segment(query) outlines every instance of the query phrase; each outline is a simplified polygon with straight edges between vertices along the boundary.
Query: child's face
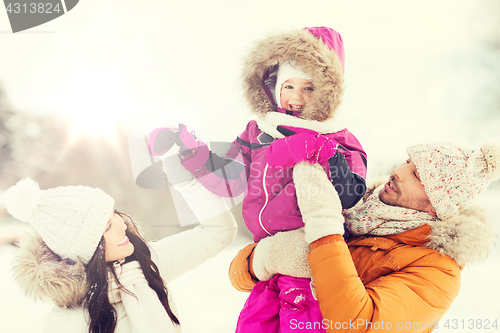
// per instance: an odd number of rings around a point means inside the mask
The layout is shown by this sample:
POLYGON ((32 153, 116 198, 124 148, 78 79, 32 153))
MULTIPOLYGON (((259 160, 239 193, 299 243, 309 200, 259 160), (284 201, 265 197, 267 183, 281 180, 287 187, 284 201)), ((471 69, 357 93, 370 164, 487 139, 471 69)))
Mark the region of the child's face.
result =
POLYGON ((280 101, 281 107, 286 110, 298 111, 302 111, 305 105, 310 101, 313 88, 311 81, 305 79, 295 78, 291 78, 284 82, 281 87, 281 97, 280 101))

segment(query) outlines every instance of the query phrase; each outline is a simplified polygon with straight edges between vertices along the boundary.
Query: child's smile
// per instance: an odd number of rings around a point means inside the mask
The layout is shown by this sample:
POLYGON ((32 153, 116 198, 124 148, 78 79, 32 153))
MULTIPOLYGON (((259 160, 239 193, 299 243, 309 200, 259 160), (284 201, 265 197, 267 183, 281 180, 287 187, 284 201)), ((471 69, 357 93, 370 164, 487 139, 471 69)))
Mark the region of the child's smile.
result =
POLYGON ((305 79, 295 78, 290 78, 282 84, 281 91, 281 96, 280 103, 282 108, 287 110, 298 111, 302 111, 306 104, 310 101, 313 88, 311 81, 305 79))
POLYGON ((289 109, 295 111, 302 111, 303 107, 303 105, 289 104, 289 109))

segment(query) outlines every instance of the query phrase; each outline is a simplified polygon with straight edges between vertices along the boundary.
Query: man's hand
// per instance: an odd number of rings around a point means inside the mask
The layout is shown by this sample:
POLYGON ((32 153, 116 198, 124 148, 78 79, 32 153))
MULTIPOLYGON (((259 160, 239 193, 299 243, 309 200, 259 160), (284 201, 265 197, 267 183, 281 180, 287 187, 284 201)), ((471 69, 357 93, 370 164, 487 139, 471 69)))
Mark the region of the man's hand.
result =
POLYGON ((296 189, 297 200, 305 226, 305 240, 309 243, 328 235, 337 234, 344 235, 344 218, 342 214, 342 206, 337 192, 321 166, 303 162, 296 165, 293 171, 293 178, 296 189))
POLYGON ((307 259, 307 255, 310 249, 309 244, 305 241, 304 234, 304 228, 294 230, 279 232, 272 236, 267 237, 261 240, 254 249, 254 253, 252 265, 254 273, 259 280, 266 281, 270 279, 276 274, 281 274, 296 277, 311 277, 311 273, 307 259))

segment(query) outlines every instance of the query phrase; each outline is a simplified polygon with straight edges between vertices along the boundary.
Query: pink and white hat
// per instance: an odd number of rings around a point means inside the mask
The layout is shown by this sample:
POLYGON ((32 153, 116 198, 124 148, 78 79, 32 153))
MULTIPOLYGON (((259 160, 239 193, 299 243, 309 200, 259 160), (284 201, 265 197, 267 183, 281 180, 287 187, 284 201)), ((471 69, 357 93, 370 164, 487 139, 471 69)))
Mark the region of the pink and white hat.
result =
POLYGON ((406 150, 414 163, 420 176, 421 181, 430 200, 432 205, 436 211, 438 218, 445 220, 458 214, 472 204, 474 198, 485 189, 491 182, 500 178, 500 143, 492 143, 483 145, 480 150, 476 150, 459 146, 449 143, 438 143, 413 146, 406 150))

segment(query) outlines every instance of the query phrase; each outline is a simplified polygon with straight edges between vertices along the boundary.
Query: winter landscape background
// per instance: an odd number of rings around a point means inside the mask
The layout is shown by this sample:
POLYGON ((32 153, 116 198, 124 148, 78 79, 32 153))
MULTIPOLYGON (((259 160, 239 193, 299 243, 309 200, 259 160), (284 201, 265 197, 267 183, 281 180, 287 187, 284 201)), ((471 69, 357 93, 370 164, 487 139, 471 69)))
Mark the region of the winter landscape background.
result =
MULTIPOLYGON (((450 141, 475 147, 489 141, 500 141, 500 2, 494 0, 382 1, 219 1, 175 1, 85 0, 60 18, 24 32, 12 34, 6 12, 0 12, 0 332, 41 332, 41 322, 51 306, 27 299, 12 281, 10 265, 16 250, 11 243, 27 226, 13 220, 2 207, 2 193, 18 180, 28 176, 37 180, 42 188, 65 185, 99 186, 114 197, 118 207, 141 221, 148 239, 163 237, 192 227, 181 227, 171 193, 167 190, 141 189, 135 183, 129 153, 129 135, 141 124, 189 105, 196 106, 204 136, 208 141, 232 142, 252 117, 240 90, 241 64, 250 44, 269 32, 313 26, 329 26, 339 31, 345 43, 346 63, 346 92, 338 117, 361 141, 369 156, 369 177, 387 174, 406 158, 405 148, 413 144, 440 141, 450 141)), ((221 254, 175 281, 169 286, 176 300, 184 332, 232 332, 247 295, 231 288, 227 275, 229 263, 238 250, 250 241, 237 206, 233 209, 240 225, 240 232, 235 242, 221 254)), ((441 323, 448 319, 465 320, 466 328, 453 329, 440 326, 438 331, 475 332, 480 330, 467 328, 468 319, 500 321, 499 297, 500 249, 498 244, 488 260, 464 268, 461 293, 441 323)), ((491 186, 480 199, 494 217, 500 234, 500 183, 491 186)))

